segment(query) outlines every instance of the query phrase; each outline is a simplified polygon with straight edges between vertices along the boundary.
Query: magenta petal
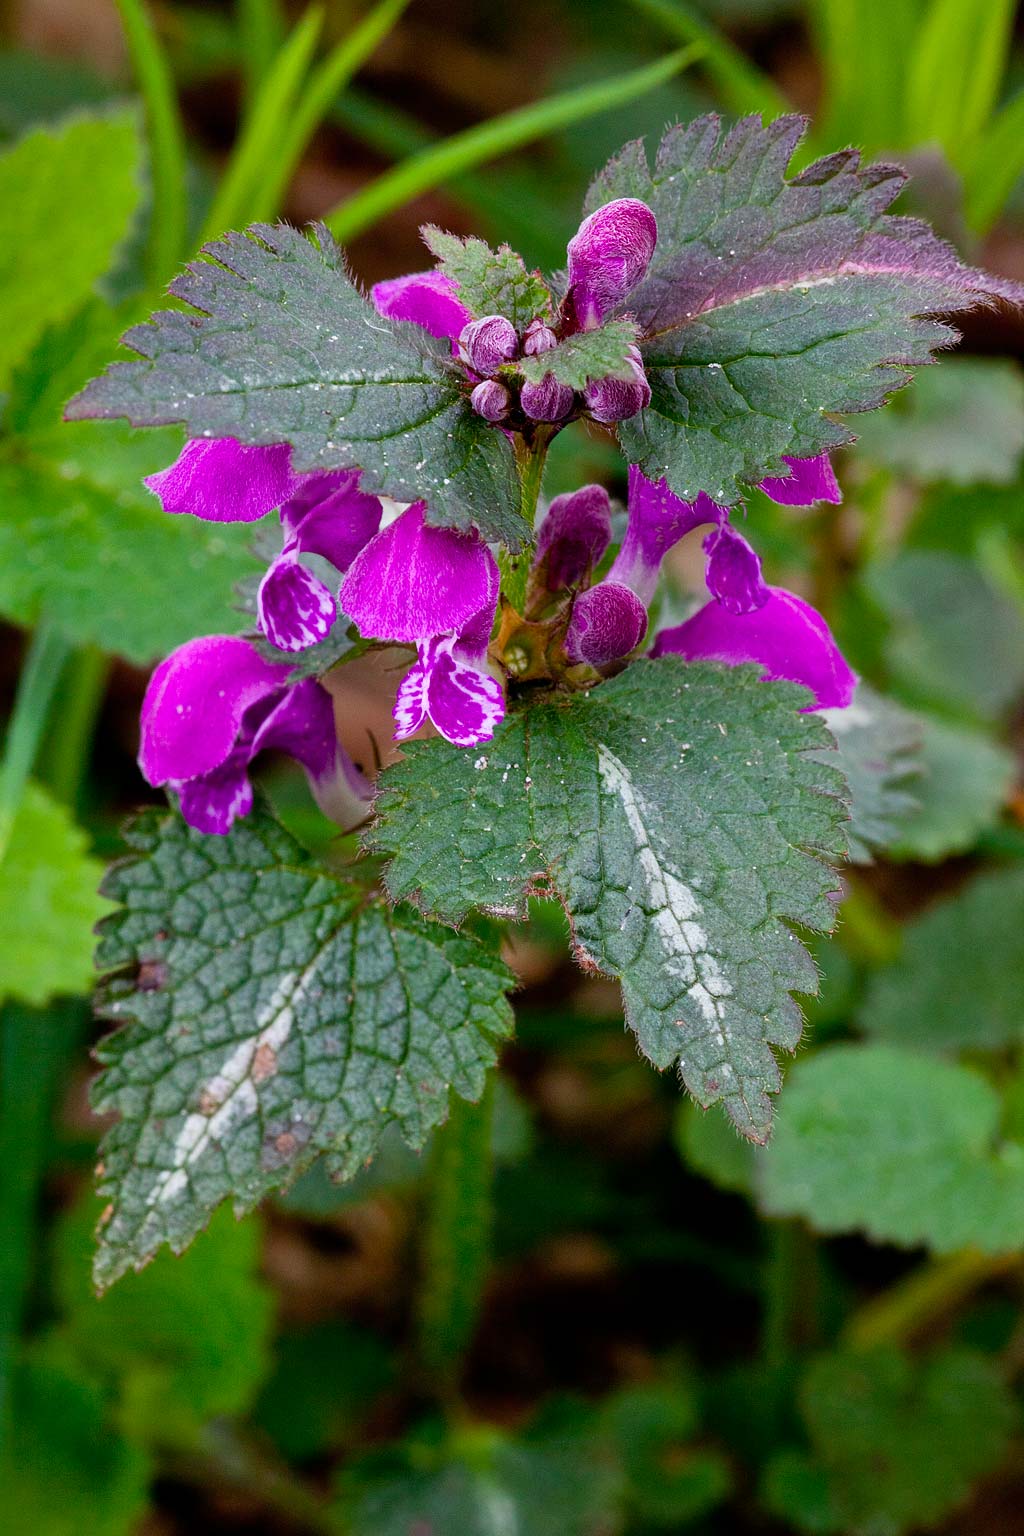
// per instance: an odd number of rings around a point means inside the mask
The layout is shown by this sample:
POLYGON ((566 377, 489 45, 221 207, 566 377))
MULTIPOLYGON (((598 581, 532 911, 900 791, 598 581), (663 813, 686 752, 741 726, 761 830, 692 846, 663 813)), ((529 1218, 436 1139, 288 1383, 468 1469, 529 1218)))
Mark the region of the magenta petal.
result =
POLYGON ((343 572, 379 528, 382 511, 380 499, 359 490, 359 470, 316 473, 305 476, 299 490, 281 507, 281 519, 287 535, 286 547, 292 545, 300 552, 320 555, 343 572))
POLYGON ((652 655, 677 654, 689 660, 717 660, 728 664, 761 663, 767 678, 804 684, 814 695, 816 708, 845 707, 852 699, 857 678, 844 659, 823 617, 811 605, 784 589, 770 588, 767 602, 754 612, 736 616, 713 600, 678 627, 662 631, 656 639, 652 655))
POLYGON ((601 324, 644 276, 654 251, 657 238, 657 222, 651 209, 639 199, 625 198, 607 203, 584 220, 568 247, 568 279, 577 321, 583 329, 591 329, 601 324))
POLYGON ((502 686, 484 667, 453 651, 450 644, 442 644, 437 649, 436 658, 427 675, 427 698, 429 715, 438 732, 455 746, 464 747, 479 745, 491 739, 505 712, 502 686))
POLYGON ((248 815, 253 808, 253 791, 247 773, 247 753, 234 754, 223 767, 179 785, 181 814, 190 826, 204 834, 227 835, 236 818, 248 815))
POLYGON ((342 584, 341 601, 343 610, 358 626, 363 636, 412 644, 436 635, 458 632, 485 608, 495 591, 497 568, 493 557, 479 536, 430 526, 424 523, 423 503, 416 503, 370 541, 352 564, 342 584))
POLYGON ((260 585, 257 597, 257 622, 261 631, 274 646, 286 652, 299 652, 324 639, 333 627, 337 612, 334 596, 323 582, 299 562, 295 553, 285 553, 272 563, 260 585))
POLYGON ((708 556, 706 571, 706 584, 713 596, 731 613, 739 615, 748 613, 762 606, 768 599, 769 589, 762 579, 760 558, 747 540, 728 524, 724 524, 704 540, 704 548, 708 556))
POLYGON ((653 483, 634 465, 629 469, 628 522, 626 536, 609 574, 609 578, 631 587, 646 604, 653 597, 661 562, 669 549, 694 528, 709 523, 721 525, 728 516, 728 509, 714 502, 702 492, 691 502, 684 501, 671 491, 665 479, 653 483))
POLYGON ((178 514, 186 513, 214 522, 248 522, 257 520, 291 496, 300 480, 291 469, 291 445, 244 446, 231 437, 218 439, 193 439, 188 441, 174 464, 146 478, 144 484, 159 497, 166 512, 178 514))
POLYGON ((601 667, 628 655, 640 642, 647 628, 647 612, 645 606, 630 588, 610 579, 597 584, 579 595, 575 601, 565 642, 566 652, 571 662, 601 667))
POLYGON ((141 711, 140 767, 147 781, 155 786, 208 774, 225 763, 234 746, 246 710, 280 688, 290 668, 265 661, 248 641, 237 637, 211 636, 187 642, 157 667, 146 690, 141 711))
POLYGON ((606 489, 597 485, 587 485, 575 492, 561 495, 553 499, 538 529, 535 565, 546 563, 546 581, 548 589, 553 592, 575 584, 601 559, 611 539, 611 519, 609 498, 606 489))
POLYGON ((264 750, 276 750, 285 753, 303 765, 313 778, 322 778, 331 773, 335 764, 337 741, 332 700, 326 690, 313 679, 305 679, 283 691, 280 700, 263 720, 254 734, 250 751, 251 758, 264 750))
POLYGON ((379 282, 371 290, 372 301, 379 312, 388 318, 418 324, 435 337, 453 339, 457 338, 470 319, 470 313, 457 299, 457 284, 439 271, 426 271, 379 282))
POLYGON ((842 497, 829 454, 824 453, 813 458, 801 459, 783 456, 783 462, 793 471, 788 477, 769 477, 760 482, 760 489, 780 505, 807 507, 818 501, 824 501, 836 504, 841 503, 842 497))

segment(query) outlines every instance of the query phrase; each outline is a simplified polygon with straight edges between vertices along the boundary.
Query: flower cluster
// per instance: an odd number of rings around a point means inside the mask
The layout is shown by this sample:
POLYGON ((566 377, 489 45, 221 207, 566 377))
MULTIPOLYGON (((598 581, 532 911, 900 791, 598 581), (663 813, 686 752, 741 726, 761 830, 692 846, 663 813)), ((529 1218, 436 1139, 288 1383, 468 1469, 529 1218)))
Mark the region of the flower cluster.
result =
MULTIPOLYGON (((705 525, 707 603, 682 624, 655 635, 650 654, 760 663, 768 677, 795 679, 812 689, 816 708, 848 704, 855 682, 821 617, 796 595, 764 585, 759 558, 730 521, 730 510, 702 494, 690 503, 630 468, 626 532, 605 574, 594 580, 613 538, 608 493, 594 485, 554 500, 541 520, 521 613, 503 596, 496 556, 479 535, 431 525, 425 501, 402 506, 362 489, 359 469, 297 472, 287 443, 250 447, 228 437, 190 440, 175 463, 146 482, 168 512, 219 522, 252 522, 278 510, 282 544, 259 585, 255 619, 263 643, 224 635, 190 641, 162 663, 150 682, 143 707, 140 764, 148 782, 176 790, 185 819, 203 831, 223 833, 253 804, 248 765, 263 748, 285 751, 304 766, 319 804, 343 824, 364 816, 371 788, 337 743, 332 699, 317 680, 293 680, 293 656, 326 639, 337 622, 356 625, 362 640, 414 650, 394 700, 395 739, 401 741, 428 725, 460 748, 487 742, 504 717, 504 675, 588 686, 642 645, 665 554, 691 530, 705 525)), ((529 436, 538 422, 559 426, 580 415, 608 425, 633 417, 651 402, 640 353, 632 347, 624 367, 576 392, 551 373, 526 377, 520 365, 617 316, 648 269, 658 236, 654 216, 644 203, 626 198, 607 204, 586 219, 568 247, 566 286, 560 303, 519 330, 503 315, 471 316, 453 279, 436 269, 376 284, 371 297, 379 313, 449 341, 472 410, 504 432, 529 436)), ((765 494, 790 507, 840 499, 828 457, 786 460, 787 475, 762 481, 765 494)))

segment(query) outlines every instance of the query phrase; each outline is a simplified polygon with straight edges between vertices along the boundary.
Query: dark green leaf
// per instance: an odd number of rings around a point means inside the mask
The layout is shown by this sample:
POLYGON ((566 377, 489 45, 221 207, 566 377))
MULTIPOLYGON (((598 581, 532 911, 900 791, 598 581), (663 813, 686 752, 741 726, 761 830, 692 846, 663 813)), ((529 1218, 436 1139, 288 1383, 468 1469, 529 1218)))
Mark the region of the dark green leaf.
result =
POLYGON ((627 1016, 644 1054, 659 1068, 677 1065, 689 1090, 705 1105, 721 1099, 742 1133, 763 1141, 771 1123, 768 1093, 778 1090, 779 1076, 771 1045, 793 1049, 801 1032, 800 1012, 789 993, 816 991, 817 973, 786 919, 814 928, 830 928, 835 874, 808 850, 837 854, 843 847, 837 773, 812 760, 810 750, 826 744, 821 721, 797 711, 805 693, 788 684, 762 684, 755 668, 728 669, 664 659, 638 662, 587 695, 549 696, 513 714, 479 755, 434 742, 409 748, 405 761, 385 773, 373 846, 395 856, 386 877, 393 896, 410 896, 453 921, 474 905, 521 915, 527 893, 550 888, 568 908, 577 959, 621 979, 627 1016))
POLYGON ((1024 867, 1019 865, 978 877, 957 894, 931 908, 905 927, 899 960, 873 977, 859 1016, 860 1027, 891 1042, 937 1050, 1002 1047, 1020 1041, 1024 1036, 1024 867))
MULTIPOLYGON (((850 706, 822 712, 835 739, 839 766, 847 781, 851 804, 851 823, 848 831, 850 859, 856 862, 870 862, 873 853, 885 850, 899 836, 907 818, 917 806, 916 785, 922 770, 918 753, 922 732, 918 718, 861 683, 850 706)), ((834 754, 824 754, 821 761, 836 762, 834 754)))
POLYGON ((319 246, 287 226, 254 225, 247 236, 233 232, 203 248, 207 259, 196 260, 170 288, 199 314, 165 310, 129 332, 124 340, 140 359, 113 365, 70 404, 68 418, 125 417, 138 426, 181 421, 192 437, 231 435, 250 445, 290 441, 297 470, 361 466, 366 489, 386 493, 405 503, 425 498, 433 521, 465 529, 475 525, 486 537, 519 546, 529 534, 519 514, 518 484, 511 445, 468 406, 465 377, 451 364, 449 343, 436 341, 418 326, 394 324, 380 316, 347 277, 340 253, 325 230, 318 230, 319 246))
POLYGON ((628 355, 637 340, 637 326, 632 320, 615 320, 596 330, 577 332, 546 353, 522 359, 518 366, 527 381, 538 382, 550 373, 561 383, 581 392, 591 380, 612 377, 630 379, 632 372, 628 355))
POLYGON ((987 1081, 968 1068, 889 1046, 842 1044, 796 1064, 787 1078, 785 1112, 761 1164, 763 1206, 772 1215, 799 1216, 824 1233, 863 1231, 874 1240, 949 1252, 970 1246, 994 1253, 1013 1251, 1024 1243, 1024 1146, 999 1140, 1000 1103, 987 1081))
POLYGON ((482 240, 475 237, 462 238, 428 225, 421 232, 428 247, 436 258, 443 272, 458 284, 460 300, 475 318, 498 314, 508 319, 519 332, 523 332, 534 318, 549 318, 551 311, 551 296, 539 273, 529 271, 520 256, 505 244, 495 252, 482 240))
POLYGON ((647 276, 625 301, 647 338, 642 348, 653 395, 650 407, 619 427, 623 449, 653 480, 665 475, 674 491, 690 501, 700 490, 729 505, 768 473, 782 473, 781 456, 811 456, 851 439, 831 413, 870 410, 909 377, 908 370, 950 339, 949 327, 921 315, 954 313, 995 294, 1021 301, 1024 290, 968 269, 923 224, 889 217, 885 211, 904 183, 905 173, 891 166, 862 168, 853 149, 829 155, 787 181, 785 172, 803 131, 804 119, 786 115, 763 127, 760 116, 744 118, 725 134, 713 115, 667 132, 651 173, 642 144, 628 145, 596 180, 587 203, 592 208, 621 195, 639 197, 651 206, 660 226, 657 249, 647 276))
POLYGON ((365 889, 314 865, 289 835, 261 811, 221 838, 194 834, 173 814, 152 812, 139 819, 129 835, 132 856, 108 877, 108 893, 125 905, 104 924, 98 963, 113 970, 100 1002, 106 1016, 127 1024, 104 1042, 96 1105, 121 1117, 104 1144, 102 1191, 112 1203, 97 1262, 97 1278, 105 1285, 167 1242, 180 1252, 225 1197, 244 1210, 270 1189, 287 1185, 323 1151, 335 1176, 350 1177, 373 1152, 386 1125, 396 1121, 410 1144, 419 1145, 447 1112, 449 1090, 476 1099, 510 1024, 507 969, 480 942, 369 899, 365 889))
POLYGON ((1013 1399, 995 1363, 972 1351, 952 1348, 920 1362, 893 1351, 823 1355, 810 1364, 799 1391, 800 1408, 814 1449, 811 1457, 785 1452, 769 1469, 767 1496, 772 1511, 816 1536, 881 1536, 935 1525, 966 1499, 974 1483, 997 1468, 1006 1454, 1017 1417, 1013 1399))

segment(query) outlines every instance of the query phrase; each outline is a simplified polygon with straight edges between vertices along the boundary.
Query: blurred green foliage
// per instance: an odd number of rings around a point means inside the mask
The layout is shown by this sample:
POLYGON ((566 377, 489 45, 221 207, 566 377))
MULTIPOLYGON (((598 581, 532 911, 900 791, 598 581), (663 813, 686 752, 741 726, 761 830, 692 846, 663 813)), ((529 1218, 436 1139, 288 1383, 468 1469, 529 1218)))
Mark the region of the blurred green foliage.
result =
MULTIPOLYGON (((0 1525, 15 1536, 224 1530, 551 1536, 764 1530, 887 1536, 924 1529, 1010 1530, 1021 1491, 1010 1448, 1019 1428, 1024 1171, 1021 709, 1024 692, 1024 406, 1020 326, 1002 314, 967 335, 980 351, 928 371, 843 454, 844 508, 796 514, 754 497, 747 514, 772 579, 800 586, 826 609, 863 676, 914 713, 925 766, 892 857, 850 874, 839 933, 814 951, 825 978, 771 1148, 755 1151, 648 1072, 624 1037, 616 998, 568 979, 562 913, 540 905, 517 941, 524 985, 518 1035, 487 1131, 464 1126, 463 1173, 440 1145, 418 1157, 389 1143, 351 1186, 333 1186, 318 1168, 261 1216, 238 1223, 222 1208, 184 1256, 163 1255, 97 1300, 87 1277, 96 1208, 83 1189, 97 1129, 80 1110, 99 853, 117 848, 116 822, 142 791, 131 764, 141 667, 192 634, 242 626, 232 588, 255 570, 247 531, 167 520, 139 481, 175 454, 180 434, 62 425, 61 409, 206 233, 256 217, 325 215, 354 234, 356 271, 371 279, 421 264, 414 228, 425 219, 512 243, 532 263, 560 266, 590 172, 623 142, 715 105, 728 115, 791 103, 816 109, 808 155, 853 142, 921 169, 912 198, 971 258, 994 229, 992 258, 1021 268, 1024 117, 1019 20, 1009 0, 614 0, 517 5, 484 15, 461 5, 194 5, 121 3, 131 77, 5 41, 0 61, 0 205, 17 215, 0 257, 0 615, 9 624, 0 802, 0 995, 0 1525), (13 662, 24 630, 61 664, 17 687, 13 662), (424 1232, 466 1239, 442 1289, 424 1232), (462 1184, 473 1187, 477 1225, 460 1232, 462 1184)), ((617 472, 605 440, 576 427, 555 442, 546 493, 617 472)))

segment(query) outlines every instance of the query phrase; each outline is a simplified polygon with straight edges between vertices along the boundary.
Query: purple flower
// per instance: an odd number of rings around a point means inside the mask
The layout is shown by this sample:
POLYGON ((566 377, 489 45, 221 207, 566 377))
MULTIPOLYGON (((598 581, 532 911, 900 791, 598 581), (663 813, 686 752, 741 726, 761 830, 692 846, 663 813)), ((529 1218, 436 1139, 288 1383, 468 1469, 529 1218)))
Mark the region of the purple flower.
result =
POLYGON ((571 663, 587 663, 596 668, 604 666, 629 654, 640 642, 646 630, 648 619, 646 607, 629 587, 608 579, 579 594, 575 600, 565 642, 566 653, 571 663))
POLYGON ((336 619, 336 602, 330 589, 299 560, 302 554, 319 555, 343 573, 368 541, 378 532, 382 511, 380 499, 359 491, 359 470, 318 472, 303 477, 299 490, 280 509, 284 538, 282 551, 269 568, 258 590, 257 621, 261 632, 280 650, 297 652, 325 638, 336 619))
POLYGON ((491 315, 470 322, 460 333, 458 344, 459 355, 464 364, 477 375, 486 379, 496 373, 500 367, 516 357, 519 350, 519 338, 510 321, 499 315, 491 315))
POLYGON ((597 485, 588 485, 575 492, 561 495, 553 499, 539 527, 533 569, 545 589, 553 593, 577 584, 602 557, 611 539, 611 520, 609 498, 604 488, 597 485))
POLYGON ((762 578, 760 558, 745 538, 724 521, 716 531, 704 538, 704 549, 708 556, 705 577, 708 590, 729 612, 737 615, 746 614, 762 606, 768 600, 769 590, 762 578))
POLYGON ((294 494, 303 478, 292 470, 290 445, 244 446, 231 438, 188 440, 174 464, 144 479, 145 485, 159 497, 166 513, 190 514, 214 522, 251 522, 260 518, 294 494))
POLYGON ((418 324, 436 338, 456 340, 470 319, 470 313, 457 299, 457 284, 440 271, 432 270, 378 282, 371 290, 372 301, 379 312, 388 318, 418 324))
POLYGON ((625 537, 608 577, 630 587, 645 604, 649 604, 654 595, 662 561, 666 553, 686 534, 700 525, 710 523, 721 526, 728 520, 728 509, 712 501, 704 492, 692 502, 684 502, 670 490, 666 481, 652 482, 634 465, 629 469, 628 523, 625 537))
POLYGON ((222 835, 253 807, 253 793, 248 774, 250 762, 264 749, 283 751, 303 764, 316 800, 330 817, 344 825, 362 819, 371 795, 370 786, 337 742, 331 697, 311 678, 287 687, 288 666, 265 661, 248 641, 237 637, 211 636, 187 642, 159 665, 151 677, 142 705, 139 765, 144 776, 152 786, 166 785, 179 794, 183 817, 197 830, 222 835))
POLYGON ((443 736, 459 746, 475 745, 490 739, 504 715, 503 689, 487 668, 487 650, 497 604, 500 581, 497 563, 479 536, 426 525, 423 503, 416 503, 374 537, 355 559, 342 584, 341 603, 364 636, 417 646, 417 659, 401 684, 395 706, 396 739, 403 740, 430 719, 443 736))
POLYGON ((760 489, 779 504, 800 507, 812 506, 817 500, 840 504, 842 496, 829 455, 824 453, 813 458, 801 459, 783 456, 783 463, 790 467, 791 475, 784 477, 768 477, 760 482, 760 489))
POLYGON ((655 216, 646 204, 632 197, 608 202, 584 220, 568 247, 568 276, 570 301, 580 329, 592 329, 601 325, 644 277, 654 252, 658 232, 655 216))
POLYGON ((560 422, 568 416, 574 405, 574 392, 570 387, 558 382, 552 373, 547 373, 539 383, 525 382, 522 387, 520 401, 524 413, 533 420, 541 422, 560 422))
POLYGON ((757 610, 740 615, 730 612, 722 603, 712 600, 682 624, 663 631, 657 636, 651 655, 678 654, 689 660, 717 660, 727 664, 760 663, 767 679, 788 680, 806 686, 814 696, 813 708, 845 707, 851 702, 857 679, 843 657, 823 617, 813 607, 794 594, 779 588, 769 588, 766 601, 757 610))
POLYGON ((630 418, 649 405, 651 398, 651 390, 645 374, 641 355, 638 348, 630 346, 628 358, 633 376, 626 381, 612 376, 590 381, 584 392, 584 399, 591 416, 601 424, 612 424, 630 418))

